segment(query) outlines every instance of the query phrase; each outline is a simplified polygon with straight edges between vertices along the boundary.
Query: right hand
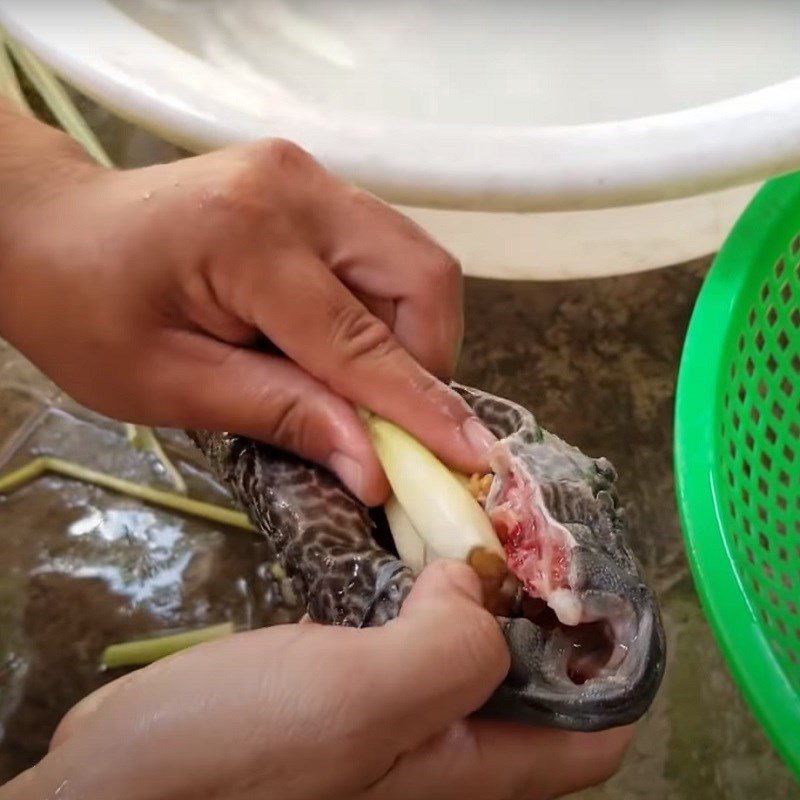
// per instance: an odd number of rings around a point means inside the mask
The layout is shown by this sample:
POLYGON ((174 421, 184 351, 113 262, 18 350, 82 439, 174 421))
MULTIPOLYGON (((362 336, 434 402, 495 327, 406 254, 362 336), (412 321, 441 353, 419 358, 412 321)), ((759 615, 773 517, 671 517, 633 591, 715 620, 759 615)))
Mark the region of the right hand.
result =
POLYGON ((466 404, 440 380, 452 375, 462 332, 461 277, 458 263, 406 218, 366 193, 337 180, 301 149, 284 141, 262 141, 168 164, 124 172, 97 168, 56 132, 28 120, 0 127, 3 137, 18 138, 17 170, 3 177, 0 149, 0 184, 9 200, 0 216, 0 332, 75 399, 109 416, 147 425, 232 431, 271 443, 327 466, 367 505, 382 503, 389 491, 385 478, 353 405, 358 403, 406 428, 452 466, 467 472, 485 470, 492 437, 466 404), (47 174, 33 179, 41 156, 26 161, 25 144, 37 136, 48 141, 33 149, 48 152, 47 174), (265 337, 286 355, 267 354, 252 347, 265 337))

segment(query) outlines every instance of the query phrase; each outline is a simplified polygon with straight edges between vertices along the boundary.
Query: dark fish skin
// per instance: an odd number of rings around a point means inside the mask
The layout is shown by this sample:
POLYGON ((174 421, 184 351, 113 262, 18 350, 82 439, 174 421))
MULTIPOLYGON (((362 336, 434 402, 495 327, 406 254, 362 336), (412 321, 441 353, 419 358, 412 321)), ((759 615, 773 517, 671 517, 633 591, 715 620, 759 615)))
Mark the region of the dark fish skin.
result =
POLYGON ((396 616, 413 583, 413 576, 398 558, 380 547, 373 538, 373 522, 368 511, 326 470, 289 454, 239 436, 190 431, 189 435, 205 455, 217 476, 228 486, 256 528, 267 536, 295 589, 306 602, 308 614, 314 622, 360 627, 381 625, 396 616))
MULTIPOLYGON (((593 460, 540 428, 529 411, 507 400, 454 384, 453 386, 540 485, 548 513, 571 532, 574 542, 569 584, 580 603, 613 632, 602 645, 616 654, 587 681, 577 684, 570 673, 570 659, 595 645, 580 637, 581 628, 536 624, 526 617, 498 618, 511 651, 511 668, 506 679, 479 714, 486 716, 578 731, 596 731, 631 723, 646 713, 660 685, 665 665, 665 639, 658 606, 625 540, 626 520, 614 494, 615 470, 605 459, 593 460)), ((414 581, 411 571, 373 539, 374 523, 368 511, 326 470, 267 446, 236 435, 191 431, 190 435, 256 526, 272 543, 283 566, 306 603, 310 617, 316 622, 361 627, 380 625, 396 616, 414 581)))

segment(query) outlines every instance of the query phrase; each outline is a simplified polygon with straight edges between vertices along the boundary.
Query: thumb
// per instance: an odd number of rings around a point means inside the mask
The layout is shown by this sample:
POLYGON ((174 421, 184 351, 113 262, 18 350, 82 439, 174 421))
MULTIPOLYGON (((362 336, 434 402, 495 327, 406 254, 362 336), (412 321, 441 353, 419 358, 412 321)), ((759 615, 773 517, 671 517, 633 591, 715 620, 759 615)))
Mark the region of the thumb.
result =
POLYGON ((480 583, 472 570, 463 563, 440 560, 433 563, 420 575, 398 618, 382 628, 374 630, 368 686, 363 688, 375 699, 365 707, 377 709, 375 724, 385 730, 389 724, 397 746, 404 749, 416 746, 454 722, 471 714, 485 702, 506 675, 509 665, 509 654, 498 623, 493 616, 482 607, 480 583))

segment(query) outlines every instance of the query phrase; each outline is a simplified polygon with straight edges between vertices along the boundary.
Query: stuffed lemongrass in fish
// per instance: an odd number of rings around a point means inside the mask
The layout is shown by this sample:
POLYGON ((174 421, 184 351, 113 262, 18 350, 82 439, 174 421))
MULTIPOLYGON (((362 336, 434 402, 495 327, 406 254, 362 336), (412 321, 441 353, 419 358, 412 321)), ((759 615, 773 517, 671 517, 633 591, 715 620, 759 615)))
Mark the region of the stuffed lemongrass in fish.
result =
POLYGON ((457 558, 471 565, 482 582, 487 608, 498 617, 511 652, 511 672, 482 712, 499 717, 576 730, 598 730, 633 722, 648 709, 662 678, 665 655, 664 635, 656 602, 626 542, 626 518, 615 494, 616 471, 605 459, 592 459, 541 428, 529 411, 509 401, 474 389, 453 385, 498 439, 491 453, 491 472, 480 476, 457 476, 403 430, 368 413, 364 419, 394 494, 382 511, 368 510, 325 469, 237 435, 194 432, 190 434, 256 526, 271 542, 314 622, 362 627, 380 625, 396 616, 419 571, 436 558, 457 558))

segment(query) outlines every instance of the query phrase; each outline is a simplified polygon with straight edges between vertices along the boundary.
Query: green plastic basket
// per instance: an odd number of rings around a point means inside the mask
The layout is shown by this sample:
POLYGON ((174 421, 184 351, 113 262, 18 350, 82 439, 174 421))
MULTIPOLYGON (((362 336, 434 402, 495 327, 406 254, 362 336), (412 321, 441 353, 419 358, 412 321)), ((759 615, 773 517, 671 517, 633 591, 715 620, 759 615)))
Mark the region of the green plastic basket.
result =
POLYGON ((778 751, 800 778, 800 173, 769 182, 750 204, 718 254, 701 292, 687 334, 677 389, 675 448, 677 491, 688 555, 704 608, 738 685, 778 751))

